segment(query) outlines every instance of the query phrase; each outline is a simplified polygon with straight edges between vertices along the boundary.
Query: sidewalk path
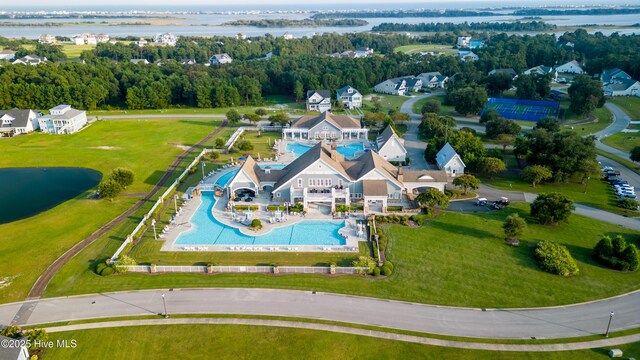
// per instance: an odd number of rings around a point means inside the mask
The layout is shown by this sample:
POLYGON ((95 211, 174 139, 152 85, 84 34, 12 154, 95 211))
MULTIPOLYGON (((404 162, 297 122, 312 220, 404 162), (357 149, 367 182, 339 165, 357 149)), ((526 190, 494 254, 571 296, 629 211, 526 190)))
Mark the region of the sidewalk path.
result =
POLYGON ((559 344, 507 344, 481 343, 439 339, 394 333, 343 326, 299 321, 235 318, 171 318, 167 319, 159 319, 129 320, 81 324, 44 328, 49 333, 54 333, 70 331, 122 327, 145 326, 188 325, 226 325, 265 326, 326 331, 384 339, 430 345, 443 346, 457 348, 496 351, 530 351, 540 352, 576 350, 608 347, 640 341, 640 334, 589 341, 559 344))
MULTIPOLYGON (((522 309, 488 309, 449 307, 319 292, 269 289, 221 288, 204 288, 199 289, 187 289, 136 291, 97 294, 59 298, 41 299, 35 304, 31 316, 19 324, 24 325, 43 324, 64 321, 125 316, 154 315, 163 312, 162 294, 165 294, 166 306, 169 314, 241 314, 296 317, 329 320, 444 335, 489 338, 562 338, 602 334, 606 328, 610 312, 616 312, 611 327, 611 332, 640 327, 640 291, 587 303, 555 307, 522 309)), ((4 321, 16 312, 16 304, 0 305, 0 320, 4 321)))

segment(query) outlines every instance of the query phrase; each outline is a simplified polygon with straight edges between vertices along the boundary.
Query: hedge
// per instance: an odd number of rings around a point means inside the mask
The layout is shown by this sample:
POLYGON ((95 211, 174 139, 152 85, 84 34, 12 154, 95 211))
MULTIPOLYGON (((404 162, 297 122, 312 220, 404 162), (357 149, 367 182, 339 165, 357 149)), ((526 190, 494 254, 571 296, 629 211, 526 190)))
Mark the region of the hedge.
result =
POLYGON ((253 210, 258 210, 259 207, 256 205, 235 205, 234 208, 234 210, 240 211, 253 210))
POLYGON ((622 271, 636 271, 640 266, 640 256, 636 247, 634 244, 627 245, 622 236, 618 235, 612 241, 610 237, 606 236, 599 241, 594 248, 593 255, 594 259, 603 265, 610 268, 622 271))
POLYGON ((403 211, 403 207, 401 206, 388 206, 387 209, 387 211, 395 211, 399 212, 403 211))
POLYGON ((115 271, 113 267, 105 267, 100 273, 101 276, 107 276, 112 275, 115 271))
POLYGON ((376 277, 380 275, 381 274, 381 270, 380 267, 375 267, 377 268, 374 268, 373 272, 373 276, 377 276, 376 277))
POLYGON ((569 252, 566 247, 551 241, 544 240, 538 243, 535 252, 535 257, 538 263, 543 270, 551 273, 566 276, 576 275, 579 271, 576 263, 569 252))
POLYGON ((386 265, 381 268, 381 274, 385 276, 389 276, 394 272, 386 265))
POLYGON ((284 211, 286 210, 286 206, 280 206, 272 205, 268 205, 267 207, 267 211, 284 211))

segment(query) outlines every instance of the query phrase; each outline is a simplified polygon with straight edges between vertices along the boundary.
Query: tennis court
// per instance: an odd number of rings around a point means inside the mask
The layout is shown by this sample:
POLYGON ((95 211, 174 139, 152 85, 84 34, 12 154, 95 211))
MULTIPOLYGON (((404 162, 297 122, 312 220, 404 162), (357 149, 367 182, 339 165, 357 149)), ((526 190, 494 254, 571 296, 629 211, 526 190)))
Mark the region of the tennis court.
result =
POLYGON ((558 102, 514 99, 504 98, 490 98, 488 103, 482 113, 491 109, 496 110, 501 117, 509 119, 517 120, 532 121, 536 122, 544 118, 557 118, 558 116, 560 104, 558 102))

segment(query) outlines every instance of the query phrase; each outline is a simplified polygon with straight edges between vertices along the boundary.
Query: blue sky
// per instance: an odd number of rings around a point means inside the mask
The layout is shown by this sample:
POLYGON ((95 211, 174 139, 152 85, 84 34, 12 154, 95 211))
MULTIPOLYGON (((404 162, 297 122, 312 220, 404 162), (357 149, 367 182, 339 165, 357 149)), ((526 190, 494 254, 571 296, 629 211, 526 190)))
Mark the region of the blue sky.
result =
MULTIPOLYGON (((95 0, 90 3, 82 3, 82 7, 113 5, 142 6, 151 6, 176 5, 175 0, 95 0)), ((22 0, 18 2, 12 2, 11 7, 15 7, 44 6, 48 7, 80 5, 78 0, 22 0)), ((488 0, 463 0, 459 1, 435 0, 401 0, 402 3, 414 3, 417 5, 421 4, 436 3, 443 4, 452 3, 452 8, 457 3, 478 3, 480 4, 489 2, 496 3, 496 1, 488 0)), ((228 7, 229 3, 220 2, 208 0, 187 0, 181 4, 189 6, 206 5, 213 8, 217 5, 228 7)), ((553 1, 525 0, 503 0, 498 2, 505 5, 511 5, 534 6, 553 1)), ((263 0, 237 0, 232 3, 240 6, 258 4, 263 6, 268 4, 263 0)), ((383 3, 386 4, 397 2, 388 0, 351 0, 350 3, 365 4, 383 3)), ((300 0, 269 0, 268 3, 277 4, 300 4, 300 0)), ((625 1, 615 0, 600 0, 592 3, 621 3, 625 1)), ((329 3, 344 3, 343 1, 337 0, 328 0, 329 3)), ((583 3, 591 3, 591 1, 587 1, 583 3)), ((569 2, 574 3, 574 1, 569 2)))

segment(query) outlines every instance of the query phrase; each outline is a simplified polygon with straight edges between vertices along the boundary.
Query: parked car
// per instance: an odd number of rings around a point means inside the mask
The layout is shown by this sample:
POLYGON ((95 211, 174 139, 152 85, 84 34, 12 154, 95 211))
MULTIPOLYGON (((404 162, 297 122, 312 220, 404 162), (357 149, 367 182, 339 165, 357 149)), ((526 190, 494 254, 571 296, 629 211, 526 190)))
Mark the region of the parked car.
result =
POLYGON ((626 193, 625 194, 621 194, 619 197, 620 199, 624 198, 637 199, 637 198, 636 194, 632 194, 626 193))
POLYGON ((484 206, 486 205, 488 200, 485 198, 478 198, 476 202, 473 204, 476 206, 484 206))
POLYGON ((497 201, 498 203, 503 206, 508 206, 510 203, 509 199, 506 197, 502 197, 498 200, 497 201))

